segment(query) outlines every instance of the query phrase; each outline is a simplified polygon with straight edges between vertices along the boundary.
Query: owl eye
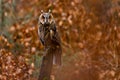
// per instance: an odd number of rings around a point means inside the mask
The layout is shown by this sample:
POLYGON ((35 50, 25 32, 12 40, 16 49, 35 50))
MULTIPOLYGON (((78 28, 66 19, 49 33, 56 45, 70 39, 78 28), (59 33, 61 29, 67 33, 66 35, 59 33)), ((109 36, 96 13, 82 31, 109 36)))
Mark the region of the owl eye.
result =
POLYGON ((50 19, 53 17, 49 16, 49 20, 50 19))
POLYGON ((42 16, 42 20, 43 19, 46 17, 42 16))

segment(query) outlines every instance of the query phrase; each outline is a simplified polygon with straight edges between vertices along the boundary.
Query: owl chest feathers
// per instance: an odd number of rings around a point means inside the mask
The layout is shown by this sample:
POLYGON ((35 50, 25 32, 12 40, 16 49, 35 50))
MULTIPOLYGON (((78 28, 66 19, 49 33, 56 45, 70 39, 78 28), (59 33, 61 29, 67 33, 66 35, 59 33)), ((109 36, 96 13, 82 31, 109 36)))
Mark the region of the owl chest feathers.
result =
POLYGON ((42 42, 44 46, 47 46, 52 45, 50 46, 54 45, 54 43, 53 39, 55 35, 55 32, 57 32, 53 30, 51 26, 45 26, 41 25, 39 28, 38 33, 40 36, 41 42, 42 42))

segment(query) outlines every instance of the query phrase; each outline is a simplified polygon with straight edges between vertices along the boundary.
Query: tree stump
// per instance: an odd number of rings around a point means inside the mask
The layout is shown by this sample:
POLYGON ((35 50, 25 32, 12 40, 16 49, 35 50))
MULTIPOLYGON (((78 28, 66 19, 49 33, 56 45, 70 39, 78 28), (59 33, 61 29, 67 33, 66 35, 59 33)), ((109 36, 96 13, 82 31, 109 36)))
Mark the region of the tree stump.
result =
POLYGON ((47 54, 43 56, 42 62, 40 70, 40 72, 38 80, 50 80, 50 75, 52 70, 53 62, 53 52, 52 54, 53 50, 51 48, 48 50, 47 51, 45 54, 47 54))

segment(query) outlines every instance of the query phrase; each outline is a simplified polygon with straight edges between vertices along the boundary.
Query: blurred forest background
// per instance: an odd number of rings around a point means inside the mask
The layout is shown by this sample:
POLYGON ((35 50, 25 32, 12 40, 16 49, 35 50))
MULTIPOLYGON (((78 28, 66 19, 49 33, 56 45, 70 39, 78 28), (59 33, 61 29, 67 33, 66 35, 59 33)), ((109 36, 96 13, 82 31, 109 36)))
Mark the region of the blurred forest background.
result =
POLYGON ((63 64, 61 68, 54 67, 51 76, 52 80, 120 80, 120 0, 0 0, 0 80, 37 80, 39 73, 40 64, 42 57, 43 51, 43 47, 40 42, 38 38, 37 30, 38 24, 38 18, 41 10, 47 11, 51 9, 54 16, 61 36, 63 52, 63 64))

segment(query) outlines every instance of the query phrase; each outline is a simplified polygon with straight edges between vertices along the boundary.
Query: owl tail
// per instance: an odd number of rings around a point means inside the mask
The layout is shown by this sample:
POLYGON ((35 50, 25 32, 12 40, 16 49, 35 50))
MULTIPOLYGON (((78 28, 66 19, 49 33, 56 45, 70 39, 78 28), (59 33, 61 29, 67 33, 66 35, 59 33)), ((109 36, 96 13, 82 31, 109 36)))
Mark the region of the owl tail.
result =
POLYGON ((53 64, 55 64, 61 66, 62 62, 61 55, 62 57, 62 51, 60 46, 59 48, 57 48, 53 54, 54 54, 53 57, 53 64))
POLYGON ((43 55, 42 63, 40 68, 40 72, 38 80, 50 80, 50 75, 52 71, 53 63, 60 66, 61 64, 61 55, 62 51, 61 48, 58 48, 54 50, 52 49, 50 49, 48 50, 46 55, 44 57, 43 55))

